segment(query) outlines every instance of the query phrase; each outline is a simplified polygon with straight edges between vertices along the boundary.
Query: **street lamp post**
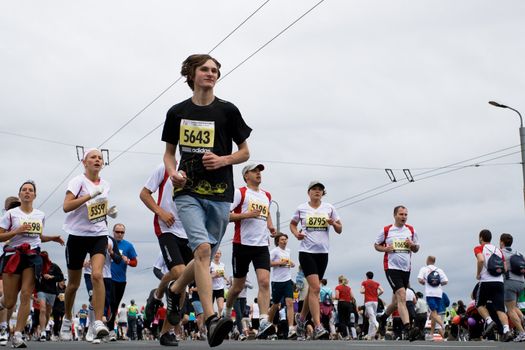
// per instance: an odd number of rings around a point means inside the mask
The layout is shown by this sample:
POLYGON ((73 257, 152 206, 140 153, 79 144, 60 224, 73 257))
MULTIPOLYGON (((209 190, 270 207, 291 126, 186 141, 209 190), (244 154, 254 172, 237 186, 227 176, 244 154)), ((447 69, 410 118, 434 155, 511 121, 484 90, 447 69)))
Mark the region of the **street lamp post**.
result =
POLYGON ((277 202, 274 200, 272 200, 272 203, 275 203, 276 207, 277 205, 276 216, 276 226, 277 232, 281 232, 280 229, 280 210, 278 202, 277 202))
POLYGON ((499 103, 494 101, 489 101, 489 105, 490 104, 496 107, 509 109, 517 113, 520 119, 520 126, 519 130, 520 136, 521 160, 522 159, 521 163, 522 167, 523 182, 524 184, 523 190, 524 206, 525 204, 525 129, 523 125, 523 119, 521 113, 517 110, 513 108, 499 103))

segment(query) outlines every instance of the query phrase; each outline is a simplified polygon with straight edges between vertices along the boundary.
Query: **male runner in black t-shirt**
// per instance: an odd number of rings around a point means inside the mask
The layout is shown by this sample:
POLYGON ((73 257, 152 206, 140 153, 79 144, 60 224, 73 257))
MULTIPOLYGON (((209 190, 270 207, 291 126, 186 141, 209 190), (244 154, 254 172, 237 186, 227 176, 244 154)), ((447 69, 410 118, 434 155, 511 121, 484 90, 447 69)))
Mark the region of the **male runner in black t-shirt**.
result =
POLYGON ((220 63, 209 55, 191 55, 183 62, 181 74, 186 77, 188 84, 193 91, 193 97, 174 106, 168 111, 161 139, 166 143, 164 158, 166 169, 174 185, 174 196, 180 219, 188 236, 189 244, 195 258, 186 268, 182 276, 168 287, 167 295, 168 303, 168 320, 175 325, 179 320, 179 299, 188 283, 195 280, 202 305, 208 331, 208 342, 211 347, 221 344, 225 336, 232 328, 232 320, 219 318, 213 311, 211 280, 209 269, 212 254, 218 248, 228 223, 230 204, 233 200, 233 174, 232 165, 242 163, 249 159, 249 150, 246 140, 252 131, 245 123, 239 111, 233 104, 215 97, 214 92, 215 83, 220 76, 220 63), (175 153, 178 144, 181 157, 178 170, 175 153), (232 141, 237 144, 238 150, 232 153, 232 141))

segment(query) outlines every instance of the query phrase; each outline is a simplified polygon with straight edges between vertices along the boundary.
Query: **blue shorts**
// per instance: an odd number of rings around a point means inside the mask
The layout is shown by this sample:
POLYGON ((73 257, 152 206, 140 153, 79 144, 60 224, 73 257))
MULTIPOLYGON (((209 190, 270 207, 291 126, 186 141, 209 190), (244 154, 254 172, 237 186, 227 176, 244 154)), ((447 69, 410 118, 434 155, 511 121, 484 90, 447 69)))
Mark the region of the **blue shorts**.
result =
POLYGON ((203 308, 201 303, 200 300, 196 300, 198 301, 193 301, 192 303, 193 309, 194 307, 195 315, 197 316, 203 313, 203 308))
POLYGON ((441 304, 441 298, 437 297, 426 297, 426 299, 428 306, 431 311, 435 311, 439 313, 441 310, 442 309, 441 304))
POLYGON ((211 256, 213 256, 218 248, 229 222, 230 203, 213 201, 201 198, 193 197, 189 195, 181 195, 174 198, 177 208, 179 217, 188 237, 188 245, 193 252, 202 244, 207 243, 212 246, 212 252, 211 256))

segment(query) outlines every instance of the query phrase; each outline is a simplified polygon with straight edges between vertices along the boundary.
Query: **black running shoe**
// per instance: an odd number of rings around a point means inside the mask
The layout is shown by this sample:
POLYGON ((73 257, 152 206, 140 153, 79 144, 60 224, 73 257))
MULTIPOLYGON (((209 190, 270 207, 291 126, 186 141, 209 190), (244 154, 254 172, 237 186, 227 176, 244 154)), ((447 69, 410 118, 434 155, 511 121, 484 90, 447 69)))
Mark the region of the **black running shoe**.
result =
POLYGON ((411 327, 408 331, 408 339, 411 343, 412 342, 419 339, 420 332, 418 327, 411 327))
POLYGON ((496 325, 497 324, 493 321, 489 324, 485 323, 484 329, 482 333, 482 336, 485 337, 493 330, 496 325))
POLYGON ((209 317, 206 321, 206 325, 208 337, 208 342, 210 347, 214 347, 220 345, 223 341, 226 336, 231 330, 233 326, 233 321, 229 318, 219 318, 215 315, 209 317))
POLYGON ((160 345, 167 346, 178 346, 178 342, 176 338, 176 335, 169 332, 165 332, 167 333, 162 334, 159 340, 160 344, 160 345))
POLYGON ((160 306, 161 302, 161 300, 156 299, 155 296, 156 288, 155 288, 150 291, 150 292, 145 309, 145 314, 147 322, 151 323, 154 319, 157 311, 160 306))
POLYGON ((180 299, 181 295, 176 293, 171 292, 170 288, 173 282, 175 281, 171 281, 168 285, 166 289, 167 311, 167 319, 171 325, 175 325, 179 324, 181 317, 180 312, 181 314, 180 305, 180 299))

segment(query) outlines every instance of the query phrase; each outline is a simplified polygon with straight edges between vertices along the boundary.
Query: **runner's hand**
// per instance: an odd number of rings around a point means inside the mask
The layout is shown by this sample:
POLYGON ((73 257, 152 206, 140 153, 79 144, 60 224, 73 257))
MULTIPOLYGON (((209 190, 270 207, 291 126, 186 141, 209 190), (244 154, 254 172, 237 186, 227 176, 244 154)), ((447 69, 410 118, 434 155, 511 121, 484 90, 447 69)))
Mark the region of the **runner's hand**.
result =
POLYGON ((14 231, 16 235, 24 234, 25 233, 30 231, 32 227, 31 226, 31 225, 27 223, 25 224, 20 226, 16 229, 14 231))
POLYGON ((218 169, 227 165, 225 160, 224 157, 219 156, 215 154, 212 152, 207 152, 203 155, 202 160, 202 162, 206 170, 214 170, 218 169))
POLYGON ((90 196, 92 199, 99 195, 103 193, 104 189, 102 186, 97 186, 90 192, 90 196))
POLYGON ((254 209, 252 210, 251 210, 246 213, 248 219, 249 218, 258 218, 260 216, 261 212, 262 211, 254 209))
POLYGON ((296 236, 296 237, 298 240, 302 240, 307 236, 301 231, 300 230, 296 236))
POLYGON ((176 172, 170 176, 170 178, 175 188, 183 188, 185 185, 187 180, 186 173, 183 171, 178 171, 176 172))
POLYGON ((118 213, 117 207, 115 206, 111 206, 108 211, 108 216, 109 216, 114 219, 115 218, 117 217, 118 213))
POLYGON ((175 219, 172 213, 168 212, 161 208, 160 212, 158 215, 161 220, 169 227, 173 225, 175 223, 175 219))

